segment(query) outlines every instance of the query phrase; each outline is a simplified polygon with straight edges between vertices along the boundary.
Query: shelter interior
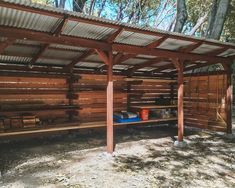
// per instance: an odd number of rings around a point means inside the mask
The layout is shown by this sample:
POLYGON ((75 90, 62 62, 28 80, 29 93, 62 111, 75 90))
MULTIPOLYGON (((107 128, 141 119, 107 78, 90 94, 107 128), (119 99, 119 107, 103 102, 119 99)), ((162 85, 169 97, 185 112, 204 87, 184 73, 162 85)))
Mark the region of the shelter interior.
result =
POLYGON ((107 127, 107 148, 110 153, 113 149, 113 126, 166 123, 178 123, 178 140, 182 142, 184 125, 231 133, 231 108, 232 96, 231 65, 235 57, 235 45, 211 40, 207 40, 159 30, 139 27, 62 10, 22 1, 1 0, 0 6, 0 137, 5 137, 88 128, 107 127), (139 112, 147 109, 156 114, 147 119, 131 122, 113 123, 114 112, 126 111, 139 112), (222 63, 222 69, 203 73, 193 73, 192 70, 216 64, 222 63), (163 96, 167 103, 161 104, 155 102, 163 96))

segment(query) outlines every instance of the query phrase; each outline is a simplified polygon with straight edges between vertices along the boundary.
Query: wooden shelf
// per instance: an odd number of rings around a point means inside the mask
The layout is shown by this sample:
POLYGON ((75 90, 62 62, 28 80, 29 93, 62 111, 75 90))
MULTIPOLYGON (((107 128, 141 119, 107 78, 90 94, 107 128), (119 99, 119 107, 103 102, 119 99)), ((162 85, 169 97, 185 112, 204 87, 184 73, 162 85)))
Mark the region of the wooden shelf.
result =
POLYGON ((177 105, 145 105, 141 106, 131 106, 131 108, 140 109, 157 109, 172 108, 177 108, 177 105))
POLYGON ((26 107, 21 107, 19 108, 15 107, 14 109, 6 108, 0 108, 0 112, 23 112, 27 111, 32 112, 38 111, 53 110, 65 110, 80 109, 80 107, 76 105, 36 105, 38 106, 34 105, 36 106, 26 107))
MULTIPOLYGON (((57 124, 53 127, 49 125, 48 124, 48 128, 42 127, 38 127, 30 128, 27 130, 23 130, 4 132, 0 133, 0 138, 7 137, 25 135, 30 135, 44 133, 62 132, 65 131, 74 130, 90 128, 97 128, 106 127, 106 122, 104 121, 98 121, 100 122, 96 122, 82 123, 76 122, 57 124)), ((178 119, 175 117, 171 117, 173 118, 161 119, 154 119, 146 121, 135 122, 123 123, 114 123, 114 126, 131 125, 135 125, 146 124, 151 123, 149 124, 156 123, 171 121, 175 121, 178 119)))
POLYGON ((126 78, 123 80, 131 82, 136 81, 143 81, 152 82, 156 82, 171 83, 176 83, 176 80, 164 79, 156 79, 142 78, 126 78))

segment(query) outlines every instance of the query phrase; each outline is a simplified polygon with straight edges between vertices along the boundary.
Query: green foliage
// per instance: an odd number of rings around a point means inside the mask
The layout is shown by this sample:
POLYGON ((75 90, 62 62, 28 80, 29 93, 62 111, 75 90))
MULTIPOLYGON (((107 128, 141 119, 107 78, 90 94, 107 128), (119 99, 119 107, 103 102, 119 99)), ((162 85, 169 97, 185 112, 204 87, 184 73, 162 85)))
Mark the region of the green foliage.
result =
POLYGON ((187 6, 188 16, 188 21, 192 23, 193 25, 197 23, 198 18, 204 15, 210 11, 210 7, 212 3, 212 0, 188 0, 186 6, 187 6))
POLYGON ((232 0, 229 8, 227 17, 224 28, 224 33, 223 38, 226 40, 228 40, 232 42, 235 42, 235 0, 232 0))
POLYGON ((32 2, 44 5, 48 5, 53 6, 54 4, 54 0, 32 0, 32 2))

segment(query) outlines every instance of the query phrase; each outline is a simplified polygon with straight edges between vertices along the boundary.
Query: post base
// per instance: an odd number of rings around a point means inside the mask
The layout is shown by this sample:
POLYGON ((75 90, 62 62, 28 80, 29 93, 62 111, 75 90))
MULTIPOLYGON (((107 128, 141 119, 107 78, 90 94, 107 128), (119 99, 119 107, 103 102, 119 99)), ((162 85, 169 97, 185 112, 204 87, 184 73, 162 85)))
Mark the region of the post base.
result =
POLYGON ((176 147, 183 148, 187 146, 187 142, 183 141, 179 141, 177 139, 174 143, 175 148, 176 147))

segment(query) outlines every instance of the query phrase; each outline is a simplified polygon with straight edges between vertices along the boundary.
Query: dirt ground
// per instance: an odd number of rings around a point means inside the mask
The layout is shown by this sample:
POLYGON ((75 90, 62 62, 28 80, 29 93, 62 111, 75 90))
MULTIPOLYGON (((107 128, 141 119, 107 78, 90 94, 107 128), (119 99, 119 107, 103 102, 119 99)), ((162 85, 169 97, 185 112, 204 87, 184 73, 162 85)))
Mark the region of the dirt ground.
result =
POLYGON ((1 172, 0 187, 12 187, 16 188, 25 187, 70 187, 125 188, 138 187, 142 188, 153 187, 216 187, 220 188, 229 187, 235 187, 235 137, 229 138, 222 134, 196 130, 186 129, 186 135, 185 139, 188 144, 186 148, 180 149, 173 146, 174 136, 176 133, 176 128, 164 126, 155 126, 155 127, 115 130, 116 146, 114 154, 110 155, 105 152, 105 131, 83 132, 79 132, 68 135, 55 136, 10 142, 0 144, 0 168, 1 172))

